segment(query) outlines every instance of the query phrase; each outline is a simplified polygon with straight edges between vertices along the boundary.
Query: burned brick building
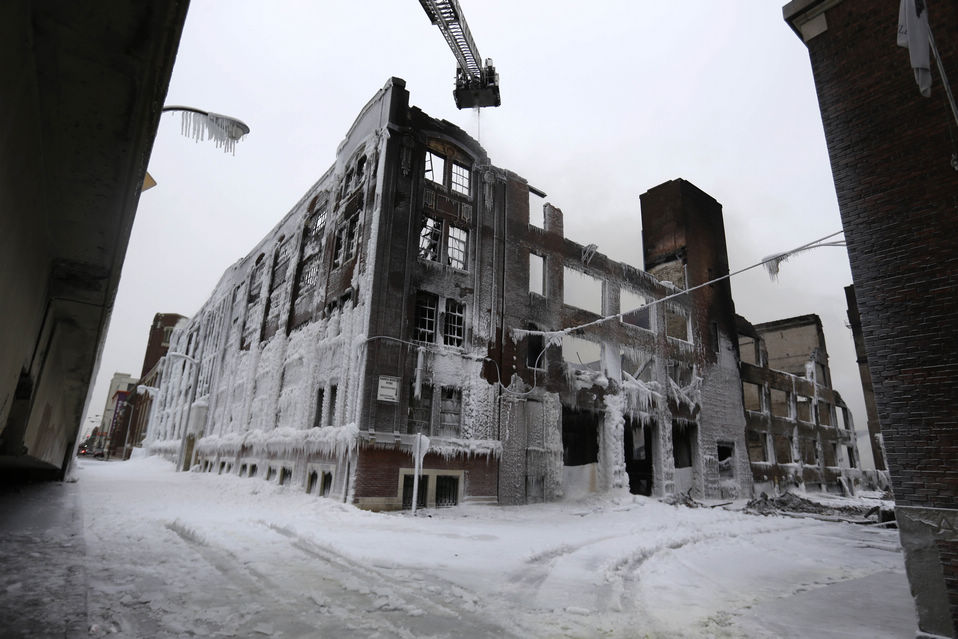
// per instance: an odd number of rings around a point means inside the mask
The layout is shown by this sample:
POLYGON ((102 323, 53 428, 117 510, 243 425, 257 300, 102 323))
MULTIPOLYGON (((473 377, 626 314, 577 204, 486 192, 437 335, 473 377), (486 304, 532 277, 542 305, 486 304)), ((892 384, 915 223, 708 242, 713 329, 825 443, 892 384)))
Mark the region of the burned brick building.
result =
POLYGON ((641 196, 645 272, 564 237, 562 211, 545 203, 543 227, 530 223, 530 197, 544 194, 518 175, 492 165, 485 151, 462 130, 410 106, 404 81, 394 78, 366 105, 340 145, 335 163, 253 250, 227 270, 203 308, 173 332, 146 444, 186 467, 258 477, 381 510, 472 502, 518 504, 618 489, 644 494, 688 493, 703 497, 748 496, 752 489, 734 309, 728 280, 711 281, 729 273, 721 205, 687 181, 674 179, 641 196), (417 468, 422 468, 418 495, 412 495, 417 468))
POLYGON ((743 392, 746 414, 746 436, 756 493, 776 494, 794 487, 815 491, 854 493, 864 480, 858 453, 856 435, 850 411, 838 392, 833 389, 823 328, 818 315, 805 315, 754 325, 737 316, 743 392))

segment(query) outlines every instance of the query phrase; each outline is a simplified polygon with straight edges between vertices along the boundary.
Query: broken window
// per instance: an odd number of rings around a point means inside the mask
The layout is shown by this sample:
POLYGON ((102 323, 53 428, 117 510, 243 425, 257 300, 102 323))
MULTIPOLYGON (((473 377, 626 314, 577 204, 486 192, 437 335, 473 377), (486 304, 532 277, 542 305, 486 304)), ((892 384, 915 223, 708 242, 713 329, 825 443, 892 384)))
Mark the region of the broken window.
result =
POLYGON ((790 417, 789 396, 789 392, 782 390, 773 388, 770 389, 771 407, 771 414, 774 416, 788 418, 790 417))
POLYGON ((857 463, 855 455, 855 449, 850 446, 846 446, 846 452, 848 460, 848 464, 850 468, 857 468, 857 463))
POLYGON ((425 179, 441 185, 444 184, 444 167, 445 159, 441 156, 428 150, 425 155, 425 162, 424 175, 425 179))
POLYGON ((436 332, 438 301, 438 296, 427 292, 421 291, 417 293, 415 313, 415 319, 413 340, 428 343, 435 343, 436 339, 436 332))
POLYGON ((816 439, 807 437, 800 440, 801 446, 802 461, 807 465, 819 465, 819 457, 816 439))
POLYGON ((825 460, 825 466, 829 467, 833 467, 837 466, 837 444, 833 442, 830 442, 826 444, 823 443, 823 448, 825 460))
POLYGON ((761 387, 756 384, 748 382, 743 382, 743 388, 744 406, 747 411, 762 412, 761 397, 761 387))
POLYGON ((825 426, 832 426, 831 413, 831 405, 824 402, 819 402, 818 406, 819 418, 819 424, 825 426))
POLYGON ((318 482, 318 474, 316 471, 312 471, 308 476, 306 490, 307 494, 313 494, 318 482))
POLYGON ((668 337, 688 342, 691 342, 691 333, 689 325, 689 316, 684 310, 666 305, 665 313, 666 319, 666 333, 668 337))
POLYGON ((292 472, 288 467, 283 467, 280 469, 279 480, 279 485, 284 486, 289 483, 292 476, 292 472))
POLYGON ((256 263, 251 271, 247 296, 246 310, 241 342, 241 349, 245 350, 249 348, 254 338, 259 332, 259 326, 253 316, 253 312, 259 300, 264 268, 262 253, 257 259, 256 263))
POLYGON ((775 433, 773 436, 773 443, 775 455, 775 461, 780 464, 792 463, 794 461, 792 447, 792 439, 789 435, 775 433))
POLYGON ((582 368, 594 370, 600 370, 601 345, 581 338, 570 335, 563 335, 562 348, 563 359, 575 368, 582 368))
POLYGON ((447 264, 455 268, 462 270, 466 270, 466 260, 468 241, 468 230, 450 225, 448 229, 447 254, 447 264))
POLYGON ((352 260, 355 255, 358 236, 358 231, 359 217, 358 212, 340 223, 336 233, 335 244, 335 252, 333 262, 333 267, 336 268, 341 266, 352 260))
POLYGON ((564 266, 563 295, 563 303, 598 314, 602 314, 602 281, 581 271, 564 266))
POLYGON ((529 257, 529 292, 541 295, 545 295, 545 272, 544 265, 545 261, 544 257, 530 252, 529 257))
POLYGON ((440 251, 443 225, 442 221, 429 216, 423 216, 419 242, 419 257, 431 261, 440 261, 440 251))
MULTIPOLYGON (((526 364, 528 368, 545 369, 544 350, 544 339, 543 335, 536 333, 527 335, 527 341, 526 364)), ((531 331, 539 331, 539 328, 534 324, 527 324, 527 329, 531 331)))
POLYGON ((451 190, 466 196, 470 196, 470 170, 464 166, 454 162, 452 165, 451 180, 451 190))
POLYGON ((739 346, 741 362, 758 366, 757 343, 753 338, 740 336, 739 339, 739 346))
POLYGON ((529 193, 529 224, 541 229, 544 228, 544 194, 539 191, 534 191, 530 188, 529 193))
POLYGON ((282 299, 283 289, 290 260, 292 247, 290 239, 282 241, 274 257, 269 290, 269 297, 267 298, 261 339, 269 339, 278 329, 280 308, 282 299))
POLYGON ((667 371, 669 378, 673 380, 679 387, 686 388, 692 384, 694 374, 692 365, 685 362, 670 361, 667 365, 667 371))
POLYGON ((461 347, 464 340, 464 305, 456 300, 447 298, 445 302, 445 308, 443 334, 443 340, 445 345, 450 346, 461 347))
POLYGON ((750 461, 757 462, 764 462, 768 461, 766 436, 766 433, 747 429, 746 433, 747 437, 748 454, 750 461))
POLYGON ((799 421, 810 422, 812 421, 811 412, 811 399, 805 396, 797 395, 796 398, 796 416, 799 421))
POLYGON ((620 303, 621 321, 646 330, 651 330, 651 310, 648 306, 649 300, 644 296, 625 289, 620 289, 620 303))
POLYGON ((435 434, 441 437, 457 438, 460 436, 461 424, 461 390, 453 387, 442 387, 441 390, 439 431, 435 434))
POLYGON ((621 351, 621 368, 622 372, 636 379, 647 383, 651 381, 653 357, 650 353, 645 352, 635 349, 630 349, 623 348, 621 351))
POLYGON ((419 398, 416 397, 415 388, 414 384, 411 389, 409 403, 407 413, 407 427, 406 432, 409 434, 422 433, 428 435, 430 434, 432 421, 432 410, 433 388, 431 384, 421 384, 420 389, 419 398))

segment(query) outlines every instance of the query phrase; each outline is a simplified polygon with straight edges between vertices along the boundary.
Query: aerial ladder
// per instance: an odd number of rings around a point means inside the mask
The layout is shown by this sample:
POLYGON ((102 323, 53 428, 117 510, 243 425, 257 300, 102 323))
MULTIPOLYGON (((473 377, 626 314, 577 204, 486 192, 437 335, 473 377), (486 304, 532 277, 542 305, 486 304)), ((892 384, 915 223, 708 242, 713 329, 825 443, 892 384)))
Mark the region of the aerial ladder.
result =
POLYGON ((458 62, 454 93, 457 108, 500 106, 499 80, 492 59, 486 59, 483 63, 457 0, 419 0, 431 22, 439 28, 458 62))

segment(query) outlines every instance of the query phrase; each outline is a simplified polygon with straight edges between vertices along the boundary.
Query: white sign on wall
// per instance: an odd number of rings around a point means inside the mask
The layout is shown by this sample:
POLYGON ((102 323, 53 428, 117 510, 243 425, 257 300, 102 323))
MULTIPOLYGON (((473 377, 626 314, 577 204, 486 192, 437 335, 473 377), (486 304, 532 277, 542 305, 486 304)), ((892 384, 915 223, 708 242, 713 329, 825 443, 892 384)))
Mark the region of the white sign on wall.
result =
POLYGON ((399 390, 400 378, 392 376, 380 376, 379 381, 377 399, 380 401, 399 403, 399 390))

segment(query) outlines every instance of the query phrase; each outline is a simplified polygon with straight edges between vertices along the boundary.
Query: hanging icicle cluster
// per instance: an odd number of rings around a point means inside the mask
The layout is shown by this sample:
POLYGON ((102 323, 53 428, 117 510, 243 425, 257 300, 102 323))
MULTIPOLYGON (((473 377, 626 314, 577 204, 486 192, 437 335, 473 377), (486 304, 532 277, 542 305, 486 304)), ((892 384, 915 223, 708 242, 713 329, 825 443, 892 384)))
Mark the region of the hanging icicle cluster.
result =
POLYGON ((248 128, 237 120, 211 112, 206 114, 184 110, 181 113, 181 134, 187 137, 191 137, 197 142, 212 139, 217 148, 223 148, 225 153, 235 154, 235 144, 248 132, 248 128))

